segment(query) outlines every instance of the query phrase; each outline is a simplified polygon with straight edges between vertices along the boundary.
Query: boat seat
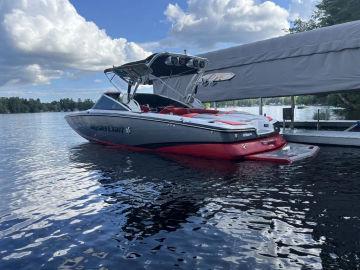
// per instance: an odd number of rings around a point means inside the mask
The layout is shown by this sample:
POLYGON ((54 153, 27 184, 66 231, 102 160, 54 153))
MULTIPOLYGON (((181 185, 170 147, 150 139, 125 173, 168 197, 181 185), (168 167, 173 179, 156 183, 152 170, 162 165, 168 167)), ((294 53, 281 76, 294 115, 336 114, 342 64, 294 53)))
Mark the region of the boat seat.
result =
POLYGON ((224 120, 217 120, 214 122, 217 122, 230 125, 246 125, 246 123, 236 121, 224 120))
POLYGON ((150 111, 150 106, 148 105, 140 105, 141 111, 145 113, 150 111))
POLYGON ((182 115, 183 117, 192 118, 200 114, 198 113, 187 113, 189 114, 184 114, 182 115))
POLYGON ((163 114, 167 114, 182 115, 190 113, 189 109, 188 108, 184 108, 169 106, 168 106, 164 108, 158 113, 163 114))
POLYGON ((201 114, 216 114, 220 111, 210 109, 206 109, 188 108, 184 108, 171 106, 167 106, 161 110, 160 113, 161 114, 172 114, 181 116, 187 114, 194 114, 192 113, 201 114))

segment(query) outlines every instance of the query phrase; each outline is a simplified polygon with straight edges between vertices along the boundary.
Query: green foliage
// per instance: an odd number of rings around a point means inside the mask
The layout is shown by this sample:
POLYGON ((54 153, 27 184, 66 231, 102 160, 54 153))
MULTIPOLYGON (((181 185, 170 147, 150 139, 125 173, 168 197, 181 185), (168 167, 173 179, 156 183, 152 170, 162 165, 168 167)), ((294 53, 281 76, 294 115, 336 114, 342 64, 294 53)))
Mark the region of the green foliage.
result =
POLYGON ((12 97, 8 98, 2 97, 0 99, 0 113, 28 113, 45 112, 49 111, 52 112, 67 111, 82 110, 86 110, 90 108, 95 104, 91 99, 86 99, 83 101, 80 99, 76 102, 69 98, 63 99, 59 101, 53 101, 50 103, 41 103, 40 99, 33 100, 35 99, 25 99, 17 97, 12 97))
MULTIPOLYGON (((295 96, 295 103, 298 105, 304 105, 311 106, 311 105, 328 106, 341 107, 346 108, 343 101, 339 98, 339 94, 319 94, 315 95, 309 95, 295 96)), ((230 101, 216 102, 216 107, 244 107, 259 106, 260 102, 260 99, 245 99, 243 100, 236 100, 230 101)), ((263 98, 263 105, 291 105, 291 97, 275 97, 273 98, 263 98)), ((346 96, 349 96, 349 103, 356 103, 360 98, 360 93, 347 93, 346 96)), ((212 103, 208 103, 207 106, 213 105, 212 103)))
POLYGON ((290 33, 297 33, 312 30, 318 28, 354 21, 360 19, 360 0, 322 0, 316 7, 316 9, 311 17, 308 21, 304 21, 299 18, 292 22, 293 26, 289 30, 290 33))
MULTIPOLYGON (((216 106, 221 108, 222 107, 245 107, 258 106, 261 100, 257 99, 244 99, 242 100, 236 100, 228 101, 216 102, 216 106)), ((263 98, 263 105, 290 105, 291 101, 290 97, 276 97, 272 98, 263 98)))
POLYGON ((328 95, 320 94, 318 95, 308 95, 300 96, 296 97, 296 104, 303 105, 333 105, 328 103, 328 95))
POLYGON ((360 19, 360 0, 322 0, 317 6, 318 11, 322 13, 318 17, 320 27, 329 26, 337 24, 344 23, 360 19))
POLYGON ((313 30, 320 27, 319 26, 318 19, 313 15, 311 19, 308 21, 304 21, 299 18, 294 20, 292 23, 293 25, 290 29, 289 27, 289 31, 292 35, 294 33, 298 33, 313 30))
POLYGON ((330 112, 330 110, 320 110, 319 113, 317 112, 313 114, 313 120, 329 120, 331 115, 330 112))

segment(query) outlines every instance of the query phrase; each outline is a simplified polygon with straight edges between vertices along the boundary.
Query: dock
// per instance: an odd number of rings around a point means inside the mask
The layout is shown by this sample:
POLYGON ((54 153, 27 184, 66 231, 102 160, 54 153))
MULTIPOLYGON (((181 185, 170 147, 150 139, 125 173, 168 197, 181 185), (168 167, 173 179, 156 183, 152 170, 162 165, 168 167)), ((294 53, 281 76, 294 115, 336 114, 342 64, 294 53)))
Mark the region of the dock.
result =
POLYGON ((283 133, 283 135, 287 141, 292 142, 310 144, 331 145, 360 147, 360 132, 337 131, 315 130, 295 129, 291 130, 287 128, 283 133))
MULTIPOLYGON (((316 121, 318 120, 297 121, 297 120, 293 122, 293 124, 294 128, 303 129, 316 129, 319 124, 319 128, 323 129, 344 130, 354 125, 359 121, 357 120, 324 120, 316 121)), ((290 127, 291 126, 291 122, 285 122, 286 127, 290 127)), ((279 126, 282 126, 282 123, 279 122, 279 126)))

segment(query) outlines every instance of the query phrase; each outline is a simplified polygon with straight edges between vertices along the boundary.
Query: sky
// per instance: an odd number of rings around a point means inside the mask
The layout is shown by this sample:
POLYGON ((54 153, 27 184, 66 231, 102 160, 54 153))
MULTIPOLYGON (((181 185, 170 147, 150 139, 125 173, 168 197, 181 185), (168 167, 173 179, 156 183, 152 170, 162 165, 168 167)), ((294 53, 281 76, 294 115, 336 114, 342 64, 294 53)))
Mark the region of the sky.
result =
POLYGON ((75 99, 97 99, 102 92, 113 89, 102 72, 105 68, 144 58, 154 52, 168 51, 173 52, 182 52, 185 48, 190 55, 200 53, 285 35, 292 21, 297 18, 308 19, 311 15, 318 0, 175 0, 171 1, 163 0, 101 0, 0 0, 0 96, 17 96, 27 98, 40 98, 43 102, 69 97, 75 99))

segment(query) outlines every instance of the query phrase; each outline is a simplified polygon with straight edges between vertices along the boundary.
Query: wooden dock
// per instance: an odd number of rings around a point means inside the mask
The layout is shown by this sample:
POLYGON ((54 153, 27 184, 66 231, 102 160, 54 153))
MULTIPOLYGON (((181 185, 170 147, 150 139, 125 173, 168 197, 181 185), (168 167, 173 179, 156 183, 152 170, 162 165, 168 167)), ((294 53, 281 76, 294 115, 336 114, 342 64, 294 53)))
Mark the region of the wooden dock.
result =
POLYGON ((360 132, 335 131, 315 130, 293 129, 295 130, 286 129, 283 133, 283 135, 287 141, 291 142, 311 144, 339 145, 340 146, 353 146, 360 147, 360 132))

